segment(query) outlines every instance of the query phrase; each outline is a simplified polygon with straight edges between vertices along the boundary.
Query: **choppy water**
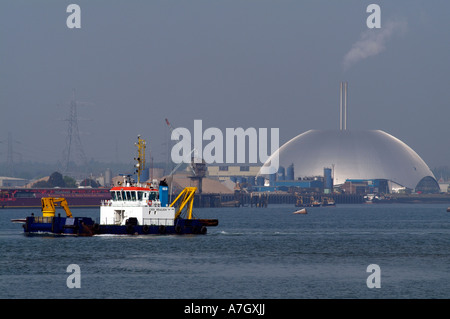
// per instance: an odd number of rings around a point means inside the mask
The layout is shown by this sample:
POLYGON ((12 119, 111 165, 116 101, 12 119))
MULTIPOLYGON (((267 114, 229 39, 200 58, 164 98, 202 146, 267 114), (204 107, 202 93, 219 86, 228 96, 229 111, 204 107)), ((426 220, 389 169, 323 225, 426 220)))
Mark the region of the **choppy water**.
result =
MULTIPOLYGON (((390 205, 339 205, 335 207, 308 208, 308 215, 293 215, 294 207, 290 205, 273 205, 266 208, 230 208, 196 209, 196 216, 203 218, 219 218, 219 227, 209 227, 207 236, 115 236, 77 237, 25 236, 21 225, 11 223, 10 219, 28 216, 32 211, 22 209, 0 210, 0 298, 246 298, 289 298, 450 298, 450 213, 446 212, 447 205, 394 204, 390 205), (378 264, 381 270, 381 288, 368 288, 366 282, 370 274, 366 270, 369 264, 378 264), (77 264, 80 268, 81 288, 68 289, 66 281, 71 274, 66 271, 69 264, 77 264)), ((74 209, 73 214, 77 216, 87 216, 96 218, 99 214, 97 209, 74 209)))

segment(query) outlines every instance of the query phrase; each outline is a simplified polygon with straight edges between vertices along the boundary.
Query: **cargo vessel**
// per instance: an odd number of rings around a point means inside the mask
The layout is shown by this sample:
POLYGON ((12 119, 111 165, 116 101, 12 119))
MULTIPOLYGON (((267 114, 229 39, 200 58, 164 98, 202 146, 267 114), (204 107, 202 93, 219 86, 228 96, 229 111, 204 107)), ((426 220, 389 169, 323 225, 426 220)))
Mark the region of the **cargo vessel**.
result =
POLYGON ((139 177, 141 171, 145 166, 145 153, 141 148, 145 148, 145 141, 138 136, 139 157, 135 158, 138 162, 135 166, 137 167, 137 182, 132 179, 131 175, 124 175, 120 186, 110 188, 110 199, 102 200, 100 204, 100 219, 96 221, 89 217, 73 217, 64 198, 42 199, 42 216, 37 217, 33 215, 26 218, 23 225, 25 234, 47 233, 61 235, 70 235, 87 236, 111 234, 124 235, 169 234, 207 234, 207 227, 218 225, 218 219, 200 219, 195 217, 193 213, 193 204, 196 187, 186 187, 175 199, 171 204, 168 200, 168 186, 165 180, 159 182, 155 180, 150 183, 140 183, 139 177), (55 203, 61 203, 66 212, 66 216, 55 216, 55 203))
POLYGON ((0 208, 28 208, 41 207, 41 199, 47 197, 62 197, 66 199, 71 208, 94 207, 100 207, 102 201, 111 199, 109 188, 28 188, 0 188, 0 208))

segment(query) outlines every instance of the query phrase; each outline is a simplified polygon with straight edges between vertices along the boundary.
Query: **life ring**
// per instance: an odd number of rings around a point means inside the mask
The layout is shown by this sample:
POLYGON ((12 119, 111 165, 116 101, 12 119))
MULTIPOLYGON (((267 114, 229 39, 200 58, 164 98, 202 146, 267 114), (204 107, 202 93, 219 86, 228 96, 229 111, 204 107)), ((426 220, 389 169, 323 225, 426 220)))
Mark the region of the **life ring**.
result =
POLYGON ((166 232, 166 227, 164 225, 160 225, 158 229, 159 233, 161 234, 165 234, 166 232))
POLYGON ((144 225, 142 229, 145 234, 147 234, 149 231, 149 226, 148 225, 144 225))

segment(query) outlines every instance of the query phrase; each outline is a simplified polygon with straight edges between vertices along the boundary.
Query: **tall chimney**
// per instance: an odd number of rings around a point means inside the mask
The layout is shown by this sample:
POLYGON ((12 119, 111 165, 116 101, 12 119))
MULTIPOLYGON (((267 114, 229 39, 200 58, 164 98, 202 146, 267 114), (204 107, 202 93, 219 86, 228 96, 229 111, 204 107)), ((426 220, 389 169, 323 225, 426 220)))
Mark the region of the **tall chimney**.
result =
POLYGON ((343 129, 342 124, 342 98, 343 82, 341 82, 340 85, 340 120, 339 118, 340 130, 342 130, 343 129))
POLYGON ((346 130, 347 128, 347 92, 348 82, 340 82, 340 117, 339 121, 340 125, 340 130, 346 130))

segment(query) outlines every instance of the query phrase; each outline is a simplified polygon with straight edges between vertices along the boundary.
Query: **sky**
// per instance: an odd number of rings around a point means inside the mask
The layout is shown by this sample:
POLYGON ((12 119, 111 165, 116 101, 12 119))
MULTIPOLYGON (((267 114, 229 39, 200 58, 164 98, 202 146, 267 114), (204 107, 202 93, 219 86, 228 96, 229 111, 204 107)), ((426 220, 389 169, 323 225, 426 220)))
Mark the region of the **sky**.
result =
POLYGON ((450 164, 450 25, 448 17, 450 1, 429 1, 329 0, 314 1, 260 0, 211 0, 45 1, 1 0, 0 7, 0 161, 7 161, 8 134, 12 141, 14 161, 55 162, 61 160, 66 146, 70 102, 75 91, 80 142, 87 158, 105 162, 132 161, 136 151, 135 143, 139 133, 147 142, 147 149, 155 161, 166 161, 170 129, 164 119, 169 120, 173 128, 183 127, 193 131, 194 120, 202 120, 203 128, 279 128, 279 145, 310 129, 339 129, 339 86, 341 81, 348 81, 348 130, 380 129, 400 139, 416 151, 432 169, 450 164), (365 10, 372 2, 380 7, 381 28, 369 29, 366 22, 370 14, 365 10), (72 3, 80 6, 80 28, 68 28, 66 21, 70 14, 65 10, 72 3))

